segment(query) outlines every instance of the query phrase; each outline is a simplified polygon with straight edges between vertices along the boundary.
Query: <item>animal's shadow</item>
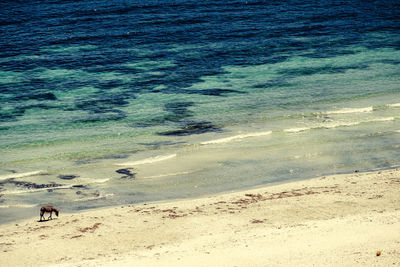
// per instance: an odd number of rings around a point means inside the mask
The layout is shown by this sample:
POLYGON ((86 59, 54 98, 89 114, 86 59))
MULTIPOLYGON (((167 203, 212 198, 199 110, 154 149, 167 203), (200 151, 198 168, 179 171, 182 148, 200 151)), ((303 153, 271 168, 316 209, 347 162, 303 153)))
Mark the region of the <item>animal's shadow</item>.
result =
POLYGON ((55 220, 57 220, 57 218, 53 218, 55 219, 50 219, 38 220, 37 222, 41 223, 50 221, 55 220))

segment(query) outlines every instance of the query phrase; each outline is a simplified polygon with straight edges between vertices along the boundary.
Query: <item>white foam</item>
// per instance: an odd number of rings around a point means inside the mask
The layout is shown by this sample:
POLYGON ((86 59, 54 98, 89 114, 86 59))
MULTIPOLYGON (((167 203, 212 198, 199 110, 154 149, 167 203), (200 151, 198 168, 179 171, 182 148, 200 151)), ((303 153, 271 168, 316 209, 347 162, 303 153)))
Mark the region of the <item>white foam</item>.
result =
MULTIPOLYGON (((386 118, 382 118, 371 120, 372 123, 373 122, 376 121, 376 122, 387 121, 392 121, 396 119, 393 117, 388 117, 386 118)), ((368 121, 366 122, 370 122, 371 121, 368 121)))
POLYGON ((103 179, 98 179, 93 182, 94 183, 105 183, 109 181, 110 179, 111 178, 107 178, 103 179))
POLYGON ((0 205, 0 209, 3 208, 32 208, 38 206, 34 204, 11 204, 9 205, 0 205))
POLYGON ((84 185, 92 184, 105 183, 109 181, 111 179, 109 178, 100 179, 84 178, 77 178, 79 179, 75 179, 74 182, 76 184, 86 184, 84 185))
POLYGON ((346 108, 338 110, 333 111, 329 111, 325 114, 341 114, 358 113, 371 112, 373 111, 373 107, 371 106, 372 107, 360 108, 346 108))
POLYGON ((272 131, 267 131, 265 132, 258 132, 254 133, 242 134, 224 138, 214 140, 206 141, 201 143, 202 145, 215 144, 225 143, 250 137, 255 137, 264 136, 268 135, 272 133, 272 131))
POLYGON ((296 133, 312 129, 308 127, 304 127, 302 128, 295 128, 285 129, 284 132, 291 133, 296 133))
POLYGON ((16 173, 0 176, 0 180, 5 180, 13 178, 19 178, 26 177, 30 176, 37 175, 44 173, 44 171, 40 170, 38 171, 29 172, 23 173, 16 173))
POLYGON ((335 122, 327 124, 322 125, 321 128, 328 128, 328 129, 340 127, 353 126, 357 125, 363 122, 360 121, 358 122, 344 122, 346 123, 340 122, 335 122))
POLYGON ((362 123, 379 122, 392 121, 396 118, 392 117, 389 117, 385 118, 380 118, 368 120, 366 120, 355 122, 346 122, 342 123, 340 122, 327 124, 322 126, 322 128, 333 128, 347 126, 351 126, 358 125, 362 123))
POLYGON ((162 161, 167 160, 173 158, 177 156, 177 154, 172 154, 164 156, 159 156, 147 158, 145 159, 132 162, 129 162, 116 164, 114 165, 121 166, 133 166, 137 165, 148 164, 162 161))
POLYGON ((400 107, 400 103, 396 103, 392 104, 388 104, 387 106, 392 107, 400 107))

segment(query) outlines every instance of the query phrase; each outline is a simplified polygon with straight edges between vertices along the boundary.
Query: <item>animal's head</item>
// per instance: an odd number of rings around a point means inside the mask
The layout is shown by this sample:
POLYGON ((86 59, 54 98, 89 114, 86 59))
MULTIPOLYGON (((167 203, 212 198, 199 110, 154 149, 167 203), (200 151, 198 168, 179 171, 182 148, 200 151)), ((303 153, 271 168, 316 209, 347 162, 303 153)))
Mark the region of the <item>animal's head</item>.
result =
POLYGON ((58 218, 59 212, 60 211, 56 209, 55 212, 55 213, 58 218))

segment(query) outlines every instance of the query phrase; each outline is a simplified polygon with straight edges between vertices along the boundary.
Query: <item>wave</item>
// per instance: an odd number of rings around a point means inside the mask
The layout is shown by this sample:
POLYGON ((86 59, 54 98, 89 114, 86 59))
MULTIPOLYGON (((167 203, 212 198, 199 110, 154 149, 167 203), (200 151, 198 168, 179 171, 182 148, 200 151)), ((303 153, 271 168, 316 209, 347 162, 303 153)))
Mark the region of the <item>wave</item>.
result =
POLYGON ((301 128, 293 128, 285 129, 284 132, 291 133, 295 133, 304 131, 312 129, 313 128, 308 127, 305 127, 301 128))
POLYGON ((223 138, 207 141, 201 143, 202 145, 215 144, 225 143, 240 139, 242 139, 250 137, 255 137, 264 136, 268 135, 272 133, 272 131, 267 131, 265 132, 260 132, 244 134, 237 135, 229 137, 223 138))
POLYGON ((5 180, 13 178, 19 178, 31 176, 42 174, 45 172, 41 170, 38 171, 29 172, 21 173, 14 173, 6 175, 4 175, 0 176, 0 181, 3 180, 5 180))
POLYGON ((35 204, 11 204, 9 205, 0 205, 0 209, 3 208, 32 208, 38 206, 35 204))
POLYGON ((341 114, 358 113, 371 112, 373 111, 373 107, 371 105, 370 107, 362 108, 346 108, 338 110, 333 111, 329 111, 325 113, 328 114, 330 115, 333 114, 341 114))
POLYGON ((358 125, 363 123, 378 122, 392 121, 396 119, 393 117, 388 117, 386 118, 378 118, 369 120, 365 120, 352 122, 330 122, 319 125, 312 127, 295 128, 291 128, 283 130, 284 132, 289 133, 296 133, 313 129, 320 129, 322 128, 329 129, 341 127, 353 126, 358 125))
POLYGON ((380 118, 367 121, 364 122, 380 122, 387 121, 391 121, 395 120, 395 117, 389 117, 385 118, 380 118))
POLYGON ((323 125, 319 127, 314 127, 317 128, 329 128, 327 129, 340 127, 347 126, 351 126, 358 125, 362 123, 379 122, 392 121, 396 118, 392 117, 388 117, 386 118, 380 118, 368 120, 359 121, 355 122, 349 122, 339 123, 341 122, 335 123, 331 123, 327 125, 323 125))
POLYGON ((159 156, 147 158, 145 159, 132 162, 128 162, 115 164, 115 165, 120 166, 133 166, 137 165, 148 164, 157 162, 167 160, 173 158, 177 156, 177 154, 172 154, 164 156, 159 156))

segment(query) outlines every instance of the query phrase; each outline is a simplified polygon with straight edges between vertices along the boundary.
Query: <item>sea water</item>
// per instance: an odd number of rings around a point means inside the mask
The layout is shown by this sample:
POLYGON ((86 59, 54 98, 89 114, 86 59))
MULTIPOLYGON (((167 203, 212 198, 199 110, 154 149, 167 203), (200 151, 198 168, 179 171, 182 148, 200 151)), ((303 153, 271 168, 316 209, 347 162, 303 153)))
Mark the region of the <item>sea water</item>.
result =
POLYGON ((65 212, 104 206, 192 197, 323 175, 394 168, 400 165, 400 6, 398 1, 207 1, 151 1, 7 1, 0 5, 0 223, 36 215, 39 205, 53 204, 65 212))

